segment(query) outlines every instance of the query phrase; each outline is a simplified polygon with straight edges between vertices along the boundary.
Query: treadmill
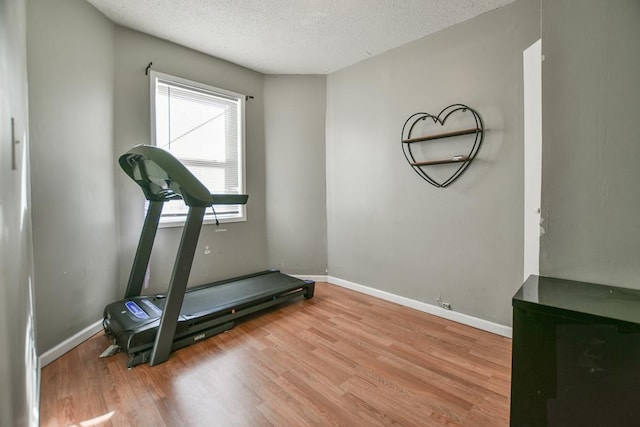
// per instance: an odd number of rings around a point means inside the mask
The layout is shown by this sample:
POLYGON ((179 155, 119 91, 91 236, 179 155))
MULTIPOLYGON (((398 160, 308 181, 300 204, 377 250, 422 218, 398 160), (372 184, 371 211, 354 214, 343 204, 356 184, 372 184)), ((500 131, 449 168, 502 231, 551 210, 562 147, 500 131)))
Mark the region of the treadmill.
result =
POLYGON ((222 205, 246 204, 248 196, 236 194, 212 194, 183 164, 167 151, 154 146, 137 145, 119 158, 119 165, 141 188, 149 204, 129 279, 124 299, 107 305, 104 310, 103 329, 114 344, 105 353, 112 354, 118 351, 125 351, 129 354, 128 368, 148 362, 152 367, 168 360, 170 352, 231 329, 235 321, 243 317, 301 296, 308 299, 313 297, 315 282, 292 277, 275 270, 269 270, 208 284, 186 288, 206 208, 222 205), (142 288, 163 206, 166 201, 181 199, 189 207, 167 294, 141 295, 142 288))

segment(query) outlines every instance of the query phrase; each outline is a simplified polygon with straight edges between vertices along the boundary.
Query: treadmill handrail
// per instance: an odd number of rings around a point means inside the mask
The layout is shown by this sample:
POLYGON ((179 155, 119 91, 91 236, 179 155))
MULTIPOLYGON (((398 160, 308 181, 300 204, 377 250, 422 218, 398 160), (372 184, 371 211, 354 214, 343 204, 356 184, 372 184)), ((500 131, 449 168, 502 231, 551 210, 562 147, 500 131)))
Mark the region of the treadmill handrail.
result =
POLYGON ((212 205, 246 204, 248 196, 244 194, 211 194, 205 185, 196 178, 180 161, 167 151, 159 147, 148 145, 137 145, 119 158, 119 163, 122 168, 142 189, 147 199, 151 201, 164 201, 182 198, 187 206, 208 207, 212 205), (162 173, 158 175, 158 168, 162 173))

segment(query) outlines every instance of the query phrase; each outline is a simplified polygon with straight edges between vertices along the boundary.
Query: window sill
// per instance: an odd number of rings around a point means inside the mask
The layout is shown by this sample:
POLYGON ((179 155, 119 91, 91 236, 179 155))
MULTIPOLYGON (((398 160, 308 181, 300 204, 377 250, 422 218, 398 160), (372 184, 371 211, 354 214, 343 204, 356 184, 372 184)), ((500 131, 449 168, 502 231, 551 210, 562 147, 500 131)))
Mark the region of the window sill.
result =
MULTIPOLYGON (((185 225, 186 217, 183 218, 179 218, 167 220, 161 220, 158 226, 160 228, 168 228, 181 227, 185 225)), ((219 218, 219 223, 222 224, 230 223, 245 222, 247 221, 246 216, 240 216, 242 217, 219 218)), ((213 218, 208 218, 203 221, 203 226, 208 225, 215 225, 217 221, 213 218)))

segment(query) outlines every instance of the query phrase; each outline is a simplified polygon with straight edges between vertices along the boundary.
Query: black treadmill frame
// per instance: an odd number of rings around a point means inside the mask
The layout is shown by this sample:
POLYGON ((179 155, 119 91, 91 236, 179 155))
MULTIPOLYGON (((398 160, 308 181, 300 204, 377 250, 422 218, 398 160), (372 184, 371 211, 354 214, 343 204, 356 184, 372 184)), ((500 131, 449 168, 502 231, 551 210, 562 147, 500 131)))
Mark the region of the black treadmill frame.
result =
MULTIPOLYGON (((315 285, 314 281, 303 281, 290 290, 271 295, 267 298, 263 298, 258 302, 247 303, 217 311, 191 317, 182 315, 176 326, 176 333, 172 340, 170 352, 174 351, 233 328, 237 320, 250 315, 300 297, 308 299, 313 297, 315 285), (180 327, 181 323, 185 326, 180 327)), ((141 345, 139 337, 134 338, 132 334, 120 334, 110 331, 110 324, 105 324, 105 330, 109 330, 109 334, 114 335, 120 347, 127 349, 129 355, 128 366, 130 368, 142 363, 150 362, 154 347, 150 341, 141 345)), ((276 270, 268 270, 262 272, 204 285, 197 286, 187 289, 186 293, 193 292, 206 288, 217 286, 221 286, 241 280, 273 273, 280 273, 276 270)), ((158 321, 154 320, 148 326, 137 332, 142 333, 159 328, 156 325, 158 321)))
MULTIPOLYGON (((273 296, 269 299, 220 315, 203 316, 202 320, 176 338, 176 330, 203 221, 206 208, 218 204, 246 204, 248 195, 211 194, 178 160, 165 150, 154 146, 138 145, 120 157, 119 162, 124 171, 141 187, 146 198, 150 201, 125 293, 125 299, 140 296, 154 241, 165 201, 178 199, 182 199, 189 208, 167 293, 166 299, 152 349, 133 350, 125 343, 120 344, 130 354, 129 367, 149 361, 150 365, 154 366, 167 361, 171 352, 175 350, 232 328, 237 319, 302 295, 307 299, 314 296, 314 281, 304 281, 298 290, 273 296)), ((111 333, 106 318, 103 323, 106 333, 111 333)), ((201 285, 201 287, 219 285, 219 284, 201 285)))
POLYGON ((182 305, 192 265, 205 211, 205 207, 189 207, 187 218, 185 223, 170 282, 166 301, 150 359, 150 365, 154 366, 167 360, 171 351, 178 319, 182 305))

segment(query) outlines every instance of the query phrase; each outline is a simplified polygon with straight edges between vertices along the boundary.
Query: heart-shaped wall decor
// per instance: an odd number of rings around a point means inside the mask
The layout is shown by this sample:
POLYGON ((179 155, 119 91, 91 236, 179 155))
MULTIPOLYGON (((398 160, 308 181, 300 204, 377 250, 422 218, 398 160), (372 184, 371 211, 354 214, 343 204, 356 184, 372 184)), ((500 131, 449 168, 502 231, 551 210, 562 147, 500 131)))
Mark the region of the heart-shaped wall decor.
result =
POLYGON ((422 112, 411 115, 405 122, 402 129, 402 147, 404 155, 407 161, 417 174, 426 181, 438 188, 443 188, 449 185, 461 176, 475 158, 483 140, 483 125, 480 116, 474 109, 462 104, 454 104, 445 108, 437 115, 422 112))

